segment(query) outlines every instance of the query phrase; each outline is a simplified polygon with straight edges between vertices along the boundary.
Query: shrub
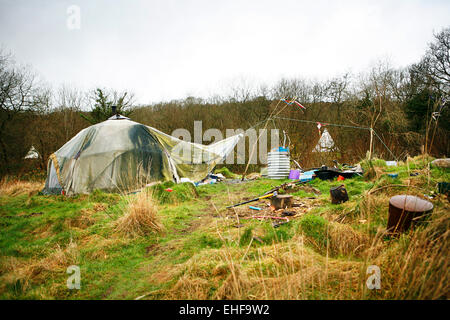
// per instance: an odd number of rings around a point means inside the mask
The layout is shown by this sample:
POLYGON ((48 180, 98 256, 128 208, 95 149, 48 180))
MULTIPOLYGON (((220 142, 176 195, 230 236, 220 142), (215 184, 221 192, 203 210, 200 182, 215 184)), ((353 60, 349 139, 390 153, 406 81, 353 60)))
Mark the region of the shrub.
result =
POLYGON ((222 247, 222 242, 220 239, 212 237, 208 235, 204 234, 203 236, 202 234, 198 240, 198 242, 201 248, 205 248, 209 247, 214 248, 218 248, 222 247))
POLYGON ((313 241, 314 244, 320 248, 321 247, 326 246, 327 238, 327 233, 328 221, 324 218, 320 216, 316 215, 308 214, 303 217, 299 222, 299 227, 306 237, 313 241))
POLYGON ((157 205, 156 207, 151 193, 144 190, 135 196, 129 203, 125 215, 118 219, 116 223, 116 230, 120 233, 132 236, 143 236, 152 233, 156 233, 162 231, 163 228, 159 221, 157 205))
POLYGON ((239 176, 233 173, 226 167, 221 167, 223 168, 217 169, 216 168, 215 173, 219 173, 226 177, 225 178, 229 179, 233 179, 239 176))
MULTIPOLYGON (((120 199, 120 195, 116 193, 107 193, 100 190, 96 189, 89 196, 89 201, 91 202, 106 203, 112 205, 116 204, 118 203, 120 199)), ((79 196, 78 194, 76 197, 79 196)))
POLYGON ((152 191, 154 198, 158 200, 160 204, 172 204, 174 203, 188 201, 199 196, 195 186, 190 183, 186 183, 176 184, 171 181, 167 181, 153 186, 149 189, 152 191), (170 192, 165 190, 169 189, 169 188, 173 190, 170 192))
POLYGON ((32 195, 37 193, 44 188, 44 182, 24 181, 15 179, 3 178, 0 182, 0 196, 17 196, 23 194, 27 194, 32 195))
POLYGON ((246 228, 240 238, 239 245, 241 246, 245 246, 249 245, 250 242, 252 238, 252 229, 253 228, 249 227, 247 228, 246 228))

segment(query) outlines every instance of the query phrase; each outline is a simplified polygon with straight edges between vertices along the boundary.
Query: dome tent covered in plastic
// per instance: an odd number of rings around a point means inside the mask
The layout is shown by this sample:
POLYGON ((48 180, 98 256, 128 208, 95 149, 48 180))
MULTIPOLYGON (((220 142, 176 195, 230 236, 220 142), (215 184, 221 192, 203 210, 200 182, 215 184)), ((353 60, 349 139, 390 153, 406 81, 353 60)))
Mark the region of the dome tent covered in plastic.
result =
POLYGON ((233 149, 243 134, 236 135, 209 145, 203 145, 180 140, 151 127, 132 121, 124 116, 113 116, 107 120, 82 130, 48 158, 48 174, 43 193, 48 194, 65 194, 70 195, 82 193, 89 193, 96 189, 113 192, 128 192, 140 189, 148 183, 158 181, 169 181, 180 182, 181 178, 186 178, 192 181, 199 181, 205 178, 221 160, 225 158, 233 149))

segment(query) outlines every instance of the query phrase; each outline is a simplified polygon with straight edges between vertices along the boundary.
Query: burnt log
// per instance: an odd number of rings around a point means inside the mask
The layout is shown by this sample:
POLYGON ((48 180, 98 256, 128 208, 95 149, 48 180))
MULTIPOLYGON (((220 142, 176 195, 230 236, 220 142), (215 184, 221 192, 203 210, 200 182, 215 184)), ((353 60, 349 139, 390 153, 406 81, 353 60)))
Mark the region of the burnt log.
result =
POLYGON ((293 196, 291 195, 278 195, 276 196, 271 198, 271 205, 275 210, 282 209, 291 208, 292 206, 293 200, 293 196))

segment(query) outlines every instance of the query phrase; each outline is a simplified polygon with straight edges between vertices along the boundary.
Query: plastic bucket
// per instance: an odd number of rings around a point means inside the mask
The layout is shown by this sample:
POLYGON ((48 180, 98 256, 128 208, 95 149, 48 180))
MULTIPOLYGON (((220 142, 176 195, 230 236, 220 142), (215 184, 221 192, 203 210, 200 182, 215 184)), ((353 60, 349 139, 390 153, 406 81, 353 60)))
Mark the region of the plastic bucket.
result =
POLYGON ((288 152, 280 152, 274 151, 276 152, 268 152, 268 177, 271 179, 284 179, 288 177, 290 173, 290 161, 288 152))
POLYGON ((300 175, 300 171, 295 169, 296 170, 290 170, 289 177, 289 179, 294 180, 295 180, 299 179, 300 175))

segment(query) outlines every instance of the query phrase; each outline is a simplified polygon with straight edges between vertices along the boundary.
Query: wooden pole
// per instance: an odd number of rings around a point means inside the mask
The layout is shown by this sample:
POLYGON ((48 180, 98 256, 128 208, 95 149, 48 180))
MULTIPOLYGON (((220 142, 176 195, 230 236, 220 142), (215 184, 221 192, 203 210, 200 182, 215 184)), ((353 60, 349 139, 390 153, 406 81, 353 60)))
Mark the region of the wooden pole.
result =
POLYGON ((435 125, 431 139, 431 141, 429 145, 429 149, 427 154, 431 154, 431 151, 434 140, 435 135, 438 124, 438 119, 436 119, 436 121, 435 125))
MULTIPOLYGON (((256 149, 256 147, 258 143, 259 139, 266 128, 267 128, 268 120, 267 120, 262 131, 260 131, 260 133, 254 145, 253 146, 252 150, 250 154, 249 159, 246 166, 244 173, 242 174, 241 181, 244 181, 245 176, 247 172, 250 162, 256 149)), ((245 135, 244 138, 245 140, 245 135)))
MULTIPOLYGON (((278 107, 281 101, 282 100, 279 100, 274 109, 269 115, 265 123, 264 128, 260 133, 255 144, 254 145, 248 161, 245 170, 243 174, 242 173, 241 181, 244 181, 245 176, 247 172, 250 162, 250 161, 252 158, 255 150, 258 143, 259 139, 264 131, 267 127, 268 123, 272 118, 273 113, 274 114, 278 107)), ((287 103, 279 112, 274 115, 276 116, 282 112, 288 105, 287 103)), ((297 99, 297 97, 296 97, 292 99, 293 101, 297 99)))
POLYGON ((370 128, 370 139, 369 154, 368 160, 370 161, 372 158, 373 142, 373 128, 370 128))

